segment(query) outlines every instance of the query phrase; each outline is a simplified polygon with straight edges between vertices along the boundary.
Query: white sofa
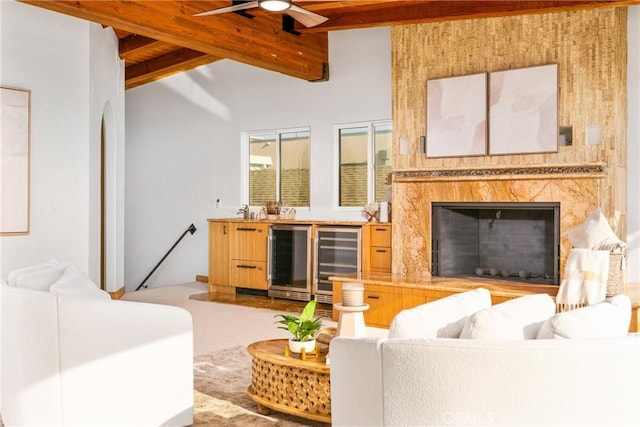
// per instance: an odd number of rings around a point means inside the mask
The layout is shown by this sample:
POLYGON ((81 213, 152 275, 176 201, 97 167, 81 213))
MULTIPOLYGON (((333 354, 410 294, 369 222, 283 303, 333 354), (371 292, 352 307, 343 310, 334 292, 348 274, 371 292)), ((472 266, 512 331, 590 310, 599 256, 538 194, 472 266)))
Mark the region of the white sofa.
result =
MULTIPOLYGON (((537 335, 558 338, 575 333, 577 323, 590 324, 586 317, 614 317, 616 332, 598 331, 594 338, 546 339, 528 339, 524 337, 504 336, 505 329, 497 327, 499 337, 487 336, 489 323, 505 321, 504 311, 497 309, 498 305, 483 309, 461 320, 444 319, 439 329, 433 326, 433 316, 425 315, 432 323, 428 328, 432 337, 399 337, 397 331, 407 331, 406 327, 392 324, 388 338, 334 338, 330 343, 331 366, 332 422, 334 426, 519 425, 617 425, 640 425, 640 335, 620 332, 626 318, 626 302, 621 298, 600 305, 580 312, 556 314, 541 322, 526 321, 520 325, 520 334, 532 334, 531 327, 536 322, 537 335), (457 334, 473 334, 471 324, 480 334, 479 339, 460 339, 457 334)), ((420 321, 420 315, 401 313, 404 320, 420 321)), ((513 314, 518 304, 507 305, 513 314)))
POLYGON ((1 415, 5 426, 185 426, 193 423, 193 343, 191 314, 177 307, 112 300, 96 287, 89 289, 86 277, 67 265, 61 277, 53 281, 59 285, 46 290, 41 279, 37 289, 2 282, 1 297, 1 320, 2 332, 0 352, 1 415))

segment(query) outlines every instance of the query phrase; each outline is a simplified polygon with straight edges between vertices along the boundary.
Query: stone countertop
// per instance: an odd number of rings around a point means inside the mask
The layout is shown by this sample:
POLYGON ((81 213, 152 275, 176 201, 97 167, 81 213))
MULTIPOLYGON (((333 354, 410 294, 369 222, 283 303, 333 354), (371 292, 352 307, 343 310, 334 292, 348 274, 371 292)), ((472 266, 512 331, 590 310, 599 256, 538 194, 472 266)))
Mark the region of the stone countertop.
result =
POLYGON ((372 285, 388 286, 423 289, 438 289, 448 291, 452 291, 469 290, 481 287, 488 289, 493 295, 502 295, 547 293, 552 296, 556 296, 559 285, 530 284, 496 279, 495 280, 480 278, 459 278, 432 276, 428 273, 420 276, 412 276, 404 277, 397 274, 366 272, 361 272, 329 277, 330 280, 344 282, 357 281, 372 285))
POLYGON ((266 219, 262 220, 254 219, 245 220, 241 218, 208 218, 207 222, 236 222, 245 223, 268 224, 276 224, 309 225, 346 225, 353 226, 376 225, 391 225, 389 223, 358 221, 332 220, 323 220, 289 219, 266 219))

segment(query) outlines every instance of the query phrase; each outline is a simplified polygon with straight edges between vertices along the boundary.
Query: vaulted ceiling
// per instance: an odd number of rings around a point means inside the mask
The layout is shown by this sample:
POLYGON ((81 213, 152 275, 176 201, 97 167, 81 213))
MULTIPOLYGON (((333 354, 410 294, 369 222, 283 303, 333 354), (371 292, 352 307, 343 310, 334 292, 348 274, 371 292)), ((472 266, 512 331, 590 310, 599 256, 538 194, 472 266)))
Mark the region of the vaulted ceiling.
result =
POLYGON ((451 1, 431 0, 394 0, 362 1, 350 0, 332 1, 293 0, 293 4, 329 18, 325 23, 308 28, 280 13, 275 13, 256 8, 207 16, 192 16, 198 13, 231 5, 233 1, 103 0, 20 0, 25 3, 95 22, 114 29, 119 39, 119 55, 125 62, 125 87, 131 88, 202 65, 226 58, 310 81, 329 79, 328 48, 328 31, 452 20, 562 11, 587 8, 623 6, 640 4, 640 0, 544 1, 458 0, 451 1))

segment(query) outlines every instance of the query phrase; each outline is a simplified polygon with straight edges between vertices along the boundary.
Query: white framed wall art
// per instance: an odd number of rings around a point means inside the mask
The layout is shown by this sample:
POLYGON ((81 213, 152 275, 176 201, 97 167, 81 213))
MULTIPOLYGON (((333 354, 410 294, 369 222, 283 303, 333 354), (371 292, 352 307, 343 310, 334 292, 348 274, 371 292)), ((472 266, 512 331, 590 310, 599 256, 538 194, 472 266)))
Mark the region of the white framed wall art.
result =
POLYGON ((30 144, 30 90, 6 87, 0 87, 0 235, 23 235, 29 233, 29 208, 30 144))
POLYGON ((493 72, 489 74, 489 155, 558 152, 558 71, 557 64, 552 64, 525 68, 493 72))
POLYGON ((486 73, 427 80, 427 115, 426 156, 431 157, 479 156, 487 154, 487 78, 486 73))

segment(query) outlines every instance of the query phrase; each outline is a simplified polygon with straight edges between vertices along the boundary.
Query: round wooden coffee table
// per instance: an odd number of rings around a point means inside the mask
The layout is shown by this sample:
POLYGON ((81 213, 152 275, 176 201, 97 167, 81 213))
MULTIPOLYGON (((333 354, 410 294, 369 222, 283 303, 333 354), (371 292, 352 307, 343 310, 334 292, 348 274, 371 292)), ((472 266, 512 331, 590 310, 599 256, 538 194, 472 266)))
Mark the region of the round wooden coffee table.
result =
POLYGON ((247 391, 249 395, 258 405, 259 413, 268 414, 271 409, 316 421, 331 423, 330 386, 330 369, 326 363, 326 353, 321 353, 317 356, 307 354, 306 360, 302 360, 297 353, 285 357, 285 349, 288 343, 286 339, 258 341, 248 346, 248 351, 252 357, 252 382, 247 391))

